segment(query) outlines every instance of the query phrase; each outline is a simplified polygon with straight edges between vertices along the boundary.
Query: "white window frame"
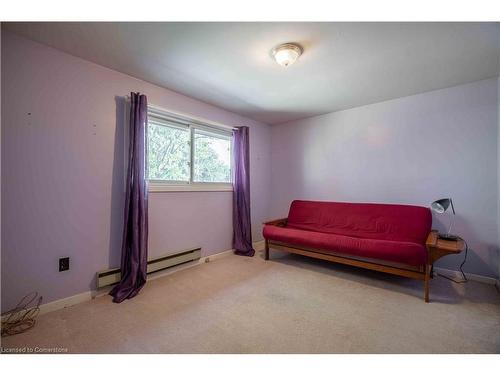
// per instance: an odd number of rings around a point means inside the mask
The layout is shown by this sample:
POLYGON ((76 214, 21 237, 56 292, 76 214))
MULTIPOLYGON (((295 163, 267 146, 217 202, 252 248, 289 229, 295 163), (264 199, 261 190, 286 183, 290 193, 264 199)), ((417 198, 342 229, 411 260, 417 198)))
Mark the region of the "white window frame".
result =
POLYGON ((163 109, 159 107, 148 105, 148 118, 153 117, 166 120, 167 122, 176 123, 186 127, 189 131, 190 139, 190 156, 189 181, 174 181, 150 180, 148 175, 148 188, 149 192, 177 192, 196 191, 200 192, 209 191, 233 191, 233 186, 232 182, 234 165, 233 156, 233 137, 232 133, 233 127, 194 117, 163 109), (230 139, 230 167, 231 175, 230 173, 231 182, 227 183, 205 182, 193 182, 194 166, 194 135, 196 129, 217 135, 217 134, 230 139))

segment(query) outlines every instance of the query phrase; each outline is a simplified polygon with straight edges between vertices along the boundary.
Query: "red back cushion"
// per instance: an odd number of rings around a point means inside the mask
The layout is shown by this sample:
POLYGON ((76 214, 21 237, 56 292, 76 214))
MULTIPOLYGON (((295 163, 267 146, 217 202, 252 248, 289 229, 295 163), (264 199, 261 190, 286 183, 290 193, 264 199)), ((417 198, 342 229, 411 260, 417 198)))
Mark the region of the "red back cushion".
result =
POLYGON ((293 228, 325 233, 330 233, 355 237, 399 241, 414 242, 424 244, 431 229, 432 217, 429 208, 417 206, 386 204, 329 202, 308 201, 294 200, 291 205, 286 226, 293 228))

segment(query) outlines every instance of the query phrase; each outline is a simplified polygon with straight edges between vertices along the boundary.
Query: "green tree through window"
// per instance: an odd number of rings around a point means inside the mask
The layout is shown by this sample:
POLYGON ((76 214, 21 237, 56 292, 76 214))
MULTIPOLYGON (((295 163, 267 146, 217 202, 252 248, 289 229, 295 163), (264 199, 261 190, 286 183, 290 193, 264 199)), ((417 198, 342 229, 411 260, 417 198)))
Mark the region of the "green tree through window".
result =
POLYGON ((179 126, 154 120, 148 124, 148 175, 150 180, 180 183, 187 183, 191 182, 200 183, 231 183, 231 133, 226 133, 197 128, 189 126, 179 126), (193 161, 192 182, 191 178, 191 158, 193 161), (191 137, 195 143, 191 148, 191 137))
POLYGON ((194 169, 194 182, 230 182, 230 139, 211 136, 207 134, 201 133, 195 130, 195 134, 194 141, 195 145, 194 154, 194 160, 195 164, 194 169))
POLYGON ((190 169, 189 165, 190 159, 190 151, 189 142, 190 136, 189 129, 181 129, 160 125, 150 124, 148 128, 148 167, 149 179, 156 180, 179 181, 189 181, 190 173, 190 169))

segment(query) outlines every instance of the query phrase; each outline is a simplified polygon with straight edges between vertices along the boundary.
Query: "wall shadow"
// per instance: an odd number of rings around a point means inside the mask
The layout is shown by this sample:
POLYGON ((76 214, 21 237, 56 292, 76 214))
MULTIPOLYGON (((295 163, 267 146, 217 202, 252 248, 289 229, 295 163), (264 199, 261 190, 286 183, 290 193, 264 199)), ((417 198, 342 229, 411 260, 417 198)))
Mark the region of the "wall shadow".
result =
MULTIPOLYGON (((497 278, 498 276, 496 268, 500 257, 500 248, 498 244, 492 242, 485 238, 483 239, 471 223, 463 215, 457 214, 454 219, 454 223, 452 233, 460 236, 468 243, 468 249, 467 260, 463 267, 464 272, 467 272, 488 277, 497 278)), ((446 256, 440 259, 436 262, 435 266, 458 271, 465 255, 462 251, 462 254, 446 256)), ((443 233, 447 232, 451 215, 446 216, 433 214, 433 229, 436 229, 443 233)))
POLYGON ((125 134, 127 125, 127 103, 125 97, 115 96, 116 110, 116 120, 113 167, 111 201, 110 230, 109 247, 109 256, 108 261, 109 267, 119 267, 121 259, 121 251, 123 231, 124 206, 125 202, 125 144, 126 139, 125 134))
MULTIPOLYGON (((327 261, 271 249, 269 261, 283 264, 329 275, 333 278, 339 278, 343 280, 355 282, 361 285, 383 289, 390 290, 399 294, 410 295, 420 300, 424 303, 423 298, 423 281, 411 279, 399 276, 327 261)), ((497 294, 493 285, 484 285, 474 281, 464 284, 455 284, 451 281, 435 275, 431 281, 430 290, 430 303, 455 304, 460 304, 466 301, 477 303, 498 304, 497 294)), ((256 256, 263 257, 262 251, 256 256)))

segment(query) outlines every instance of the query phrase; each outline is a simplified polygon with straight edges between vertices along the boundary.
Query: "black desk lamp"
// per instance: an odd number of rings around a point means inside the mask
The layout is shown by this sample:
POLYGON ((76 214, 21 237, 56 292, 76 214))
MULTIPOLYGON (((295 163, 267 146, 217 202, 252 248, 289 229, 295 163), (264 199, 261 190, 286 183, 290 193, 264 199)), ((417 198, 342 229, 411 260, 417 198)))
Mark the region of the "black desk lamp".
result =
POLYGON ((439 214, 443 213, 451 206, 453 214, 450 223, 447 234, 443 234, 439 233, 438 238, 446 240, 456 240, 460 237, 450 234, 454 220, 455 212, 452 200, 451 198, 445 198, 434 201, 431 205, 431 210, 439 214))

